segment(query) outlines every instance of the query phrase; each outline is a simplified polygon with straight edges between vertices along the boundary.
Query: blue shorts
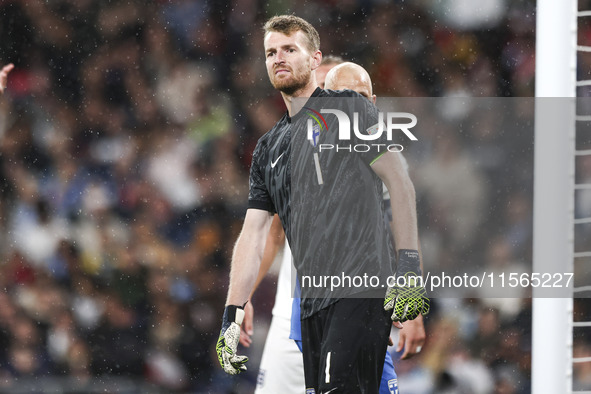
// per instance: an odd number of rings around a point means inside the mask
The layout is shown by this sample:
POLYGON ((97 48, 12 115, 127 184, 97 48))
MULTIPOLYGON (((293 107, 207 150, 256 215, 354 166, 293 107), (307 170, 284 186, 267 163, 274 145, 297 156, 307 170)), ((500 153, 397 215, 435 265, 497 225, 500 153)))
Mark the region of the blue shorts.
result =
POLYGON ((392 358, 389 352, 386 352, 386 354, 383 371, 380 384, 379 393, 382 394, 399 394, 398 387, 397 376, 394 367, 392 358))

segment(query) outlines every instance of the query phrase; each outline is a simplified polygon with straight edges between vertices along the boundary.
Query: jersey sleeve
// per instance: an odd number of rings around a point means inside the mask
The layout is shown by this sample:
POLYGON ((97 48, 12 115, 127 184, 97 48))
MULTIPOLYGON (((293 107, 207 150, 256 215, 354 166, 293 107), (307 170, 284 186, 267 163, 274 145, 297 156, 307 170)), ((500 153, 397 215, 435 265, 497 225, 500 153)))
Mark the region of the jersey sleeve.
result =
MULTIPOLYGON (((359 119, 358 123, 359 133, 363 135, 369 136, 379 131, 380 123, 379 111, 375 105, 365 98, 360 97, 355 100, 355 110, 359 115, 359 119)), ((352 133, 355 145, 359 145, 368 146, 367 150, 360 148, 357 152, 365 163, 369 165, 373 164, 381 155, 387 152, 387 147, 392 143, 387 138, 387 134, 385 130, 385 125, 381 125, 382 129, 381 135, 375 139, 367 140, 361 139, 354 133, 352 133)))
POLYGON ((277 212, 271 198, 264 180, 264 173, 260 163, 263 158, 264 154, 263 144, 259 141, 254 151, 250 170, 249 187, 248 208, 264 210, 274 213, 277 212))

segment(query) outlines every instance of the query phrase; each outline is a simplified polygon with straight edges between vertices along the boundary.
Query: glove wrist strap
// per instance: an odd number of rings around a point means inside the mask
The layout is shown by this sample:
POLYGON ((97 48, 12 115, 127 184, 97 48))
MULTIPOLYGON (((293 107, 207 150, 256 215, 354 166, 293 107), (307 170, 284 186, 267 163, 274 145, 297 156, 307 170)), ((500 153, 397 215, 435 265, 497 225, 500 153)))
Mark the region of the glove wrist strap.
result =
POLYGON ((243 307, 234 305, 227 305, 224 311, 223 320, 224 324, 236 323, 241 326, 245 313, 243 307))
POLYGON ((418 250, 404 249, 400 249, 398 252, 398 258, 397 273, 403 275, 411 272, 419 276, 422 274, 420 267, 420 259, 418 250))

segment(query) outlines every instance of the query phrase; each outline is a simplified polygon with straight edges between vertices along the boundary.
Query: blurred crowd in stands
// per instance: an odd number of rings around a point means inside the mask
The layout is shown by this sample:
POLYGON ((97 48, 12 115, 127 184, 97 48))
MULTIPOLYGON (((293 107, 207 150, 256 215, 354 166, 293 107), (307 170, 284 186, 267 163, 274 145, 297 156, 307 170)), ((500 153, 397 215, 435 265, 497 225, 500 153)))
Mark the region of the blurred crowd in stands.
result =
MULTIPOLYGON (((363 0, 298 2, 289 0, 166 1, 0 0, 0 64, 15 63, 5 94, 0 99, 0 289, 0 392, 15 392, 15 387, 50 377, 83 391, 122 378, 161 392, 246 393, 253 390, 264 333, 273 301, 273 277, 268 278, 254 299, 258 332, 247 375, 227 377, 218 366, 214 347, 227 290, 230 256, 246 209, 250 158, 257 140, 281 117, 285 107, 267 79, 262 48, 262 23, 272 15, 294 11, 319 29, 322 51, 356 62, 369 69, 378 97, 530 97, 534 96, 535 2, 502 0, 470 1, 405 1, 363 0)), ((523 126, 516 136, 504 130, 498 111, 492 111, 466 132, 454 118, 436 130, 417 130, 420 141, 405 151, 418 195, 419 226, 425 263, 430 271, 465 271, 474 267, 501 272, 526 272, 532 268, 533 103, 526 100, 513 102, 523 107, 523 126)), ((435 299, 432 313, 425 319, 428 340, 420 356, 396 363, 402 393, 530 393, 531 301, 524 292, 515 292, 514 299, 488 298, 481 294, 435 299)), ((591 372, 582 364, 575 369, 575 387, 591 390, 591 372)), ((591 315, 588 303, 576 301, 576 318, 591 315)), ((574 337, 577 351, 591 350, 587 336, 574 337)), ((579 176, 591 177, 591 165, 586 161, 579 176)), ((584 201, 578 209, 591 211, 584 201)))

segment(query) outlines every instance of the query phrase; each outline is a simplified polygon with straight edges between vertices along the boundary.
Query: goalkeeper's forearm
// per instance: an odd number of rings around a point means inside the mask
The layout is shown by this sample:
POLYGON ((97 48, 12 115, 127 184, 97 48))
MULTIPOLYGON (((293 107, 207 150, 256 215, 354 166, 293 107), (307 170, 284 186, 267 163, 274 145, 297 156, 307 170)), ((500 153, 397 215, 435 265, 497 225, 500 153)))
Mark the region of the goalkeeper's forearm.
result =
POLYGON ((419 250, 418 235, 415 194, 414 187, 408 176, 401 180, 401 184, 389 189, 391 199, 390 201, 392 212, 392 222, 393 234, 396 244, 397 250, 404 249, 415 250, 419 250))
POLYGON ((247 302, 256 281, 265 245, 265 241, 270 227, 272 216, 267 212, 250 209, 247 212, 241 233, 236 243, 233 253, 230 275, 230 282, 226 305, 233 305, 242 306, 247 302))
POLYGON ((271 226, 268 234, 258 275, 254 286, 251 295, 252 296, 266 275, 273 263, 277 254, 285 242, 285 234, 280 220, 277 214, 273 218, 271 226))
POLYGON ((372 166, 372 168, 385 184, 390 194, 390 202, 392 210, 392 220, 393 234, 397 250, 401 249, 418 250, 418 232, 416 208, 416 199, 414 187, 397 153, 389 152, 381 156, 372 166))

